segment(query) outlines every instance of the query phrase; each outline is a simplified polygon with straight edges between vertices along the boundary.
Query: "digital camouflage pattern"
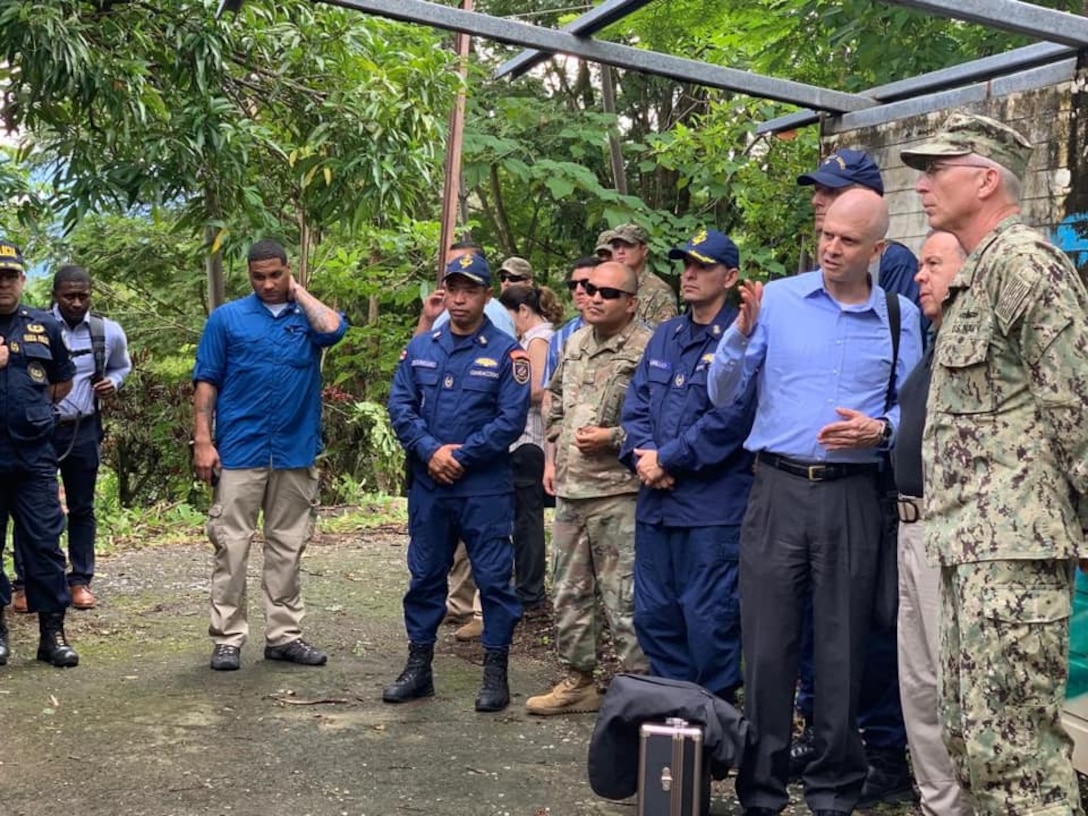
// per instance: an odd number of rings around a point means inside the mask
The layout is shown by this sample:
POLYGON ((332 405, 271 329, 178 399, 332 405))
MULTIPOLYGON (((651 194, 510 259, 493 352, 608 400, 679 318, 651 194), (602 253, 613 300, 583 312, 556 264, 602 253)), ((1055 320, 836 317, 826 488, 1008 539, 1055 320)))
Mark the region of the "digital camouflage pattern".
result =
POLYGON ((599 591, 616 652, 626 672, 647 672, 648 664, 638 644, 634 628, 633 575, 636 495, 626 494, 594 499, 558 499, 553 532, 553 588, 557 633, 557 649, 560 659, 569 667, 589 672, 597 665, 598 637, 601 627, 596 598, 599 591))
POLYGON ((1008 169, 1018 178, 1023 179, 1033 151, 1033 145, 1014 129, 994 119, 965 111, 956 111, 951 114, 938 133, 924 143, 900 152, 900 157, 908 166, 925 172, 930 162, 937 159, 964 156, 972 154, 990 159, 1008 169))
POLYGON ((941 717, 947 744, 962 784, 974 797, 980 814, 1082 815, 1076 778, 1071 762, 1072 745, 1059 720, 1066 688, 1074 558, 1084 551, 1084 532, 1076 510, 1088 488, 1088 292, 1067 257, 1015 216, 1005 219, 979 243, 952 282, 936 344, 923 441, 927 554, 941 565, 941 717))
POLYGON ((556 444, 556 493, 563 498, 590 498, 628 494, 637 494, 640 483, 636 474, 619 462, 617 457, 623 438, 619 420, 626 392, 652 332, 636 318, 615 335, 599 343, 592 326, 586 326, 573 334, 565 347, 559 366, 548 387, 551 396, 545 431, 547 440, 556 444), (612 449, 603 454, 584 456, 574 445, 575 431, 584 426, 613 428, 612 449))
POLYGON ((926 519, 926 546, 930 558, 944 565, 999 559, 1069 559, 1084 553, 1083 519, 1088 473, 1088 291, 1065 255, 1015 216, 1004 220, 980 243, 953 280, 936 344, 923 441, 926 519))
POLYGON ((949 752, 963 788, 973 797, 977 813, 998 816, 1068 816, 1082 813, 1076 774, 1071 764, 1072 742, 1061 723, 1067 676, 1067 658, 1072 597, 1073 562, 1061 560, 1006 560, 947 566, 941 569, 941 617, 940 718, 949 752))
POLYGON ((644 270, 639 276, 638 302, 635 315, 652 328, 678 315, 676 295, 672 288, 662 279, 648 270, 644 270))

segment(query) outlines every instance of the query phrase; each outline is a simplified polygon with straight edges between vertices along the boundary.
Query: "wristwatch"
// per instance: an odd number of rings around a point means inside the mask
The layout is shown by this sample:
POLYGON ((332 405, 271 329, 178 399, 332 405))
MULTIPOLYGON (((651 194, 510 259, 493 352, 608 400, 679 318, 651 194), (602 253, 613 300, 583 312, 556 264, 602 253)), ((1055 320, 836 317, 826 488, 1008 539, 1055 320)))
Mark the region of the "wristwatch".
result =
POLYGON ((882 423, 882 427, 879 445, 882 447, 887 447, 891 440, 893 431, 890 421, 887 417, 878 417, 877 421, 882 423))

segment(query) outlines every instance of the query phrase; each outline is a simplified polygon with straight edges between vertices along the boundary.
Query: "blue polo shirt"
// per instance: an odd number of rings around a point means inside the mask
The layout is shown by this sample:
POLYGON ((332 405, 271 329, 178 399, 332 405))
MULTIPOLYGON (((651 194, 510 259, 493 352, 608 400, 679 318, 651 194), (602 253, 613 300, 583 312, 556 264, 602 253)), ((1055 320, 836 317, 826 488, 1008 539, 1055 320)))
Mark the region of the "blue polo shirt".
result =
POLYGON ((337 343, 347 331, 347 320, 342 314, 339 327, 332 333, 315 333, 298 304, 291 303, 276 317, 254 293, 247 297, 221 306, 210 315, 198 346, 193 381, 213 384, 218 390, 215 415, 215 441, 224 469, 272 468, 291 469, 312 466, 321 448, 321 387, 320 364, 322 350, 337 343))

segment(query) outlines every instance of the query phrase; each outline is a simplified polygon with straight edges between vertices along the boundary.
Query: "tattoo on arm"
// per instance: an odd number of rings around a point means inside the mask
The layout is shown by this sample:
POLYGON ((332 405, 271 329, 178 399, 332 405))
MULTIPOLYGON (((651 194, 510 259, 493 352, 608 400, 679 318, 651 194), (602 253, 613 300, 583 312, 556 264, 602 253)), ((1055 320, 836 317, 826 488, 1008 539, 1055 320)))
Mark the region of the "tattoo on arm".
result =
POLYGON ((298 287, 295 292, 295 299, 305 315, 313 330, 322 333, 329 333, 334 331, 339 327, 340 317, 338 313, 326 306, 302 287, 298 287))
POLYGON ((198 442, 211 442, 212 419, 214 415, 217 396, 217 388, 208 382, 198 382, 195 387, 194 400, 194 440, 198 442))

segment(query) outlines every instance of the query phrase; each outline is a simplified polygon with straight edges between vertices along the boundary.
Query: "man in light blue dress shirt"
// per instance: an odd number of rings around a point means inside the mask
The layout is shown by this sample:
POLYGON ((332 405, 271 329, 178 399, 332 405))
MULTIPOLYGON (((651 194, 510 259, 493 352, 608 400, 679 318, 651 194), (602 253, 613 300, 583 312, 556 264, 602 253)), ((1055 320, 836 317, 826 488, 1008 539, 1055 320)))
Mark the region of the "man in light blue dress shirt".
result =
POLYGON ((817 756, 803 773, 806 802, 817 816, 851 813, 857 804, 868 768, 856 722, 858 695, 871 614, 882 519, 876 478, 881 451, 894 442, 899 407, 888 401, 890 379, 897 388, 922 355, 917 307, 899 295, 900 333, 897 364, 892 372, 893 347, 886 295, 870 278, 869 265, 880 257, 888 222, 887 205, 875 191, 858 188, 842 193, 826 212, 819 239, 819 270, 763 285, 749 282, 743 286, 741 313, 724 335, 709 369, 708 390, 714 404, 730 404, 755 377, 758 403, 753 428, 744 446, 757 455, 755 479, 742 529, 740 575, 746 710, 758 741, 738 780, 737 792, 748 816, 776 815, 789 801, 786 789, 802 614, 806 596, 811 591, 815 634, 817 756))

